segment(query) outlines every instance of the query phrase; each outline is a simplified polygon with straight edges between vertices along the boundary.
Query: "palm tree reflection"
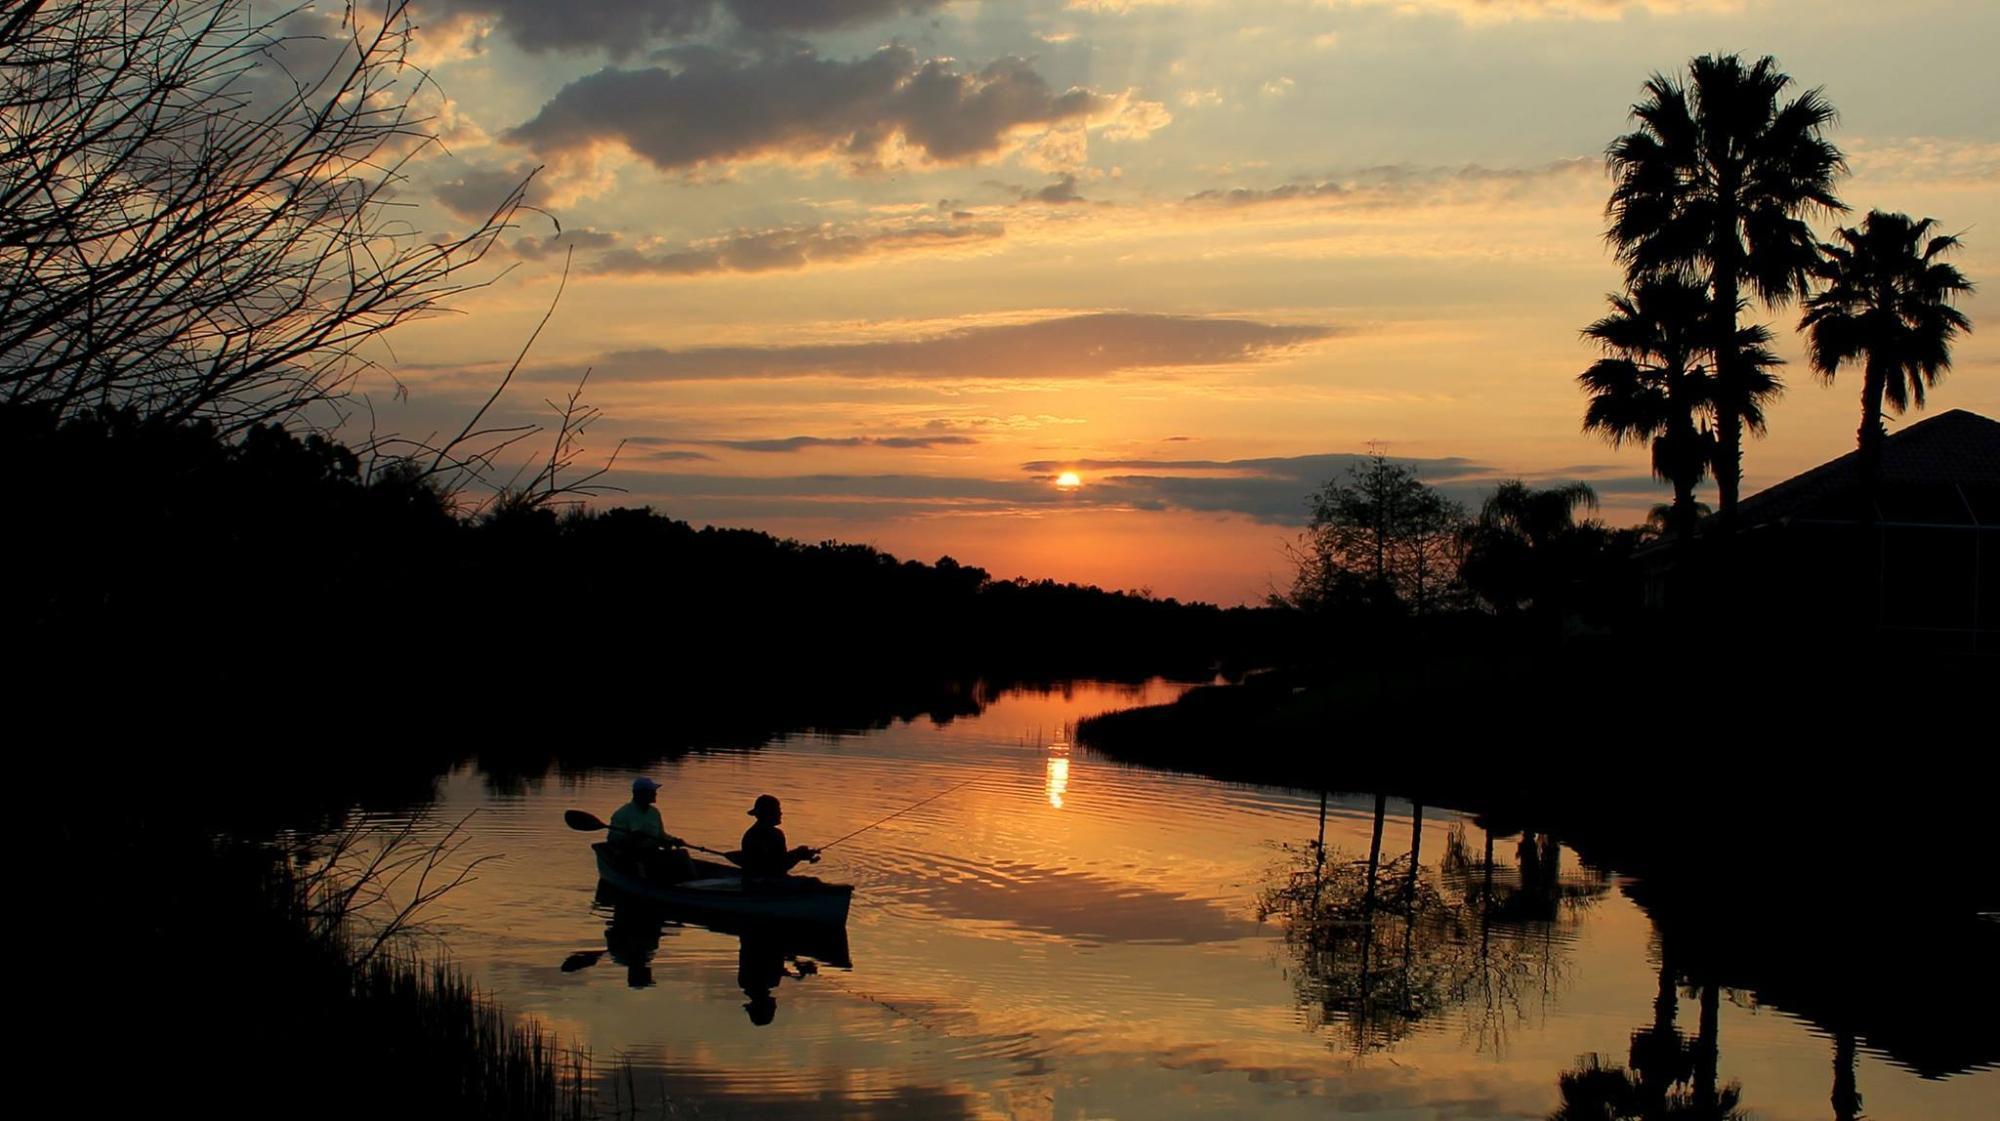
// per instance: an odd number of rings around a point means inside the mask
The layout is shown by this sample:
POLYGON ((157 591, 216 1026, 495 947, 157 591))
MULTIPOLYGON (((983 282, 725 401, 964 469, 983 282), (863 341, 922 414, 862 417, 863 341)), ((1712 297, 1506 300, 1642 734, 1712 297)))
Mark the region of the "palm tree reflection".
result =
POLYGON ((1576 1065, 1558 1076, 1560 1106, 1549 1116, 1552 1121, 1739 1121, 1749 1116, 1740 1108, 1742 1094, 1740 1082, 1717 1083, 1719 986, 1711 982, 1699 986, 1700 1022, 1697 1036, 1691 1041, 1675 1025, 1679 1001, 1673 967, 1663 953, 1659 971, 1660 981, 1651 1024, 1632 1033, 1628 1067, 1621 1067, 1594 1053, 1581 1056, 1576 1065))

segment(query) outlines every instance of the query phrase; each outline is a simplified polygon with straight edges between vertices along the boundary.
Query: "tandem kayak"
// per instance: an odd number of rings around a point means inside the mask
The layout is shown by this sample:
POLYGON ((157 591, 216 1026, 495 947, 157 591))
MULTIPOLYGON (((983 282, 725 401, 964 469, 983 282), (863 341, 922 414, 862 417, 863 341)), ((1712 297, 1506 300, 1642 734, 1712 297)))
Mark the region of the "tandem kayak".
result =
POLYGON ((845 923, 853 891, 852 885, 827 883, 808 877, 746 880, 735 866, 695 859, 696 878, 674 883, 653 882, 638 876, 610 853, 608 844, 601 842, 592 845, 601 882, 626 897, 654 902, 680 910, 726 916, 836 925, 845 923))

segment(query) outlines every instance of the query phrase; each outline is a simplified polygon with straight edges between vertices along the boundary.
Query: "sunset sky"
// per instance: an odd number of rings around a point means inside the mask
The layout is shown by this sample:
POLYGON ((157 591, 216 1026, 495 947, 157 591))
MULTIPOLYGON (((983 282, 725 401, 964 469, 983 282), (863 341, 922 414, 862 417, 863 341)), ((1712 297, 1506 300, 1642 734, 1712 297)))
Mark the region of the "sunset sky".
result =
MULTIPOLYGON (((1499 478, 1592 481, 1613 524, 1633 524, 1664 496, 1640 447, 1615 450, 1581 434, 1575 376, 1595 355, 1578 337, 1620 278, 1602 243, 1603 153, 1649 73, 1713 50, 1771 55, 1838 106, 1852 224, 1871 206, 1934 217, 1967 242, 1955 263, 1987 291, 1963 303, 1977 326, 1931 405, 2000 415, 2000 329, 1987 324, 2000 264, 2000 6, 1984 3, 1535 0, 1028 0, 418 0, 444 149, 415 162, 398 195, 426 231, 457 230, 537 166, 529 213, 485 265, 513 270, 445 316, 398 330, 383 374, 363 379, 379 428, 420 434, 453 426, 482 398, 540 318, 573 251, 569 287, 502 406, 508 418, 541 419, 588 367, 587 399, 605 411, 586 442, 600 459, 622 440, 610 501, 813 540, 839 537, 928 561, 946 553, 1001 575, 1051 576, 1231 604, 1288 582, 1284 545, 1304 523, 1306 494, 1375 444, 1469 503, 1499 478)), ((1790 386, 1766 440, 1748 444, 1746 490, 1754 490, 1852 447, 1859 382, 1824 387, 1804 368, 1789 308, 1775 313, 1790 386)))

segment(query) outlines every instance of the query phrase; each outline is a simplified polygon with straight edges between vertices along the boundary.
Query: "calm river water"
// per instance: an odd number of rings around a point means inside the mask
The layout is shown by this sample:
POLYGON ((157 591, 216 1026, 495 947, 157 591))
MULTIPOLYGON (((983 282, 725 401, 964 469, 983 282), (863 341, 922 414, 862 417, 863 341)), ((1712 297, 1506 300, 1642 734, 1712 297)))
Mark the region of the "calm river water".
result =
MULTIPOLYGON (((967 779, 971 785, 834 848, 814 872, 856 886, 846 953, 752 962, 735 937, 692 926, 645 924, 597 902, 589 837, 565 829, 561 811, 575 806, 606 818, 626 798, 632 772, 587 772, 499 790, 470 768, 446 777, 434 817, 448 821, 474 809, 465 854, 495 857, 432 915, 452 954, 496 999, 588 1047, 600 1072, 625 1063, 621 1084, 646 1099, 663 1093, 706 1118, 1171 1118, 1185 1116, 1543 1118, 1564 1105, 1563 1075, 1596 1062, 1637 1093, 1699 1094, 1703 996, 1710 1001, 1716 1090, 1769 1121, 1836 1116, 1836 1040, 1745 992, 1662 989, 1657 936, 1614 870, 1589 868, 1548 838, 1488 834, 1459 814, 1387 801, 1373 894, 1365 870, 1376 829, 1374 797, 1335 794, 1326 802, 1324 862, 1311 849, 1323 825, 1317 792, 1230 784, 1124 767, 1069 747, 1066 728, 1083 715, 1173 697, 1176 685, 1006 693, 977 717, 775 742, 756 750, 692 755, 653 766, 669 831, 716 848, 735 848, 756 794, 779 794, 792 843, 823 842, 967 779), (1632 1071, 1635 1032, 1668 1041, 1673 1059, 1632 1071), (753 1023, 746 985, 776 998, 768 1024, 753 1023)), ((1989 1069, 1926 1081, 1860 1039, 1852 1081, 1870 1118, 2000 1117, 2000 1072, 1989 1069)))

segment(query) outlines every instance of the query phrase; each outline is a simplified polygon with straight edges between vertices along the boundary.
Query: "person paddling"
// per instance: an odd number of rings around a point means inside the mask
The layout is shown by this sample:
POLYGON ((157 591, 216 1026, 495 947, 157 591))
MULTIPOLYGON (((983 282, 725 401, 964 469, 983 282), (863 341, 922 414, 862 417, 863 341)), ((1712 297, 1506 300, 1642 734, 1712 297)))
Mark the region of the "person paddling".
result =
POLYGON ((633 780, 631 801, 619 807, 611 816, 609 840, 619 851, 627 856, 648 878, 676 882, 693 877, 694 868, 684 840, 665 833, 661 815, 655 804, 660 784, 645 775, 633 780))
POLYGON ((787 849, 784 833, 778 827, 782 819, 782 809, 779 799, 769 794, 761 794, 747 813, 758 820, 743 835, 741 846, 741 865, 746 877, 783 877, 800 862, 817 862, 818 851, 806 846, 787 849))

